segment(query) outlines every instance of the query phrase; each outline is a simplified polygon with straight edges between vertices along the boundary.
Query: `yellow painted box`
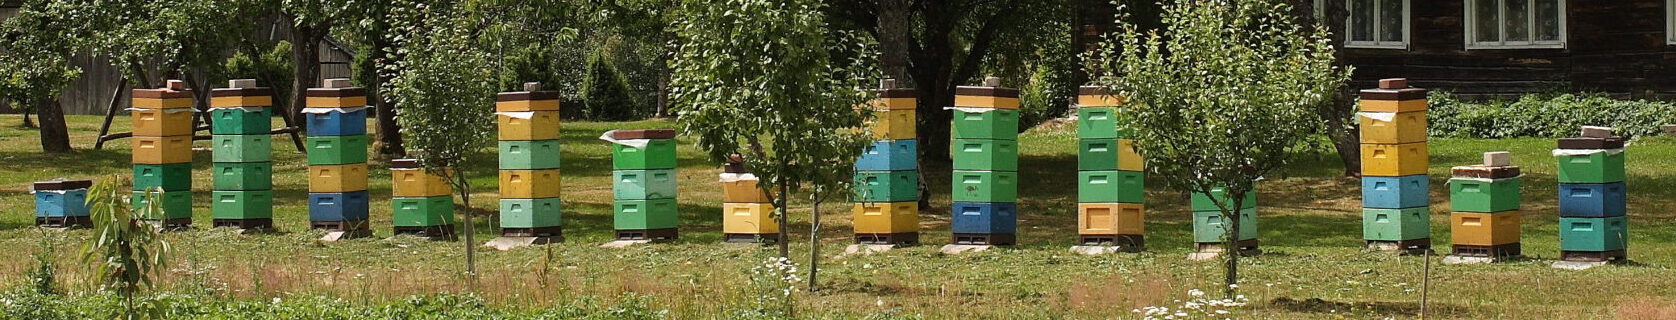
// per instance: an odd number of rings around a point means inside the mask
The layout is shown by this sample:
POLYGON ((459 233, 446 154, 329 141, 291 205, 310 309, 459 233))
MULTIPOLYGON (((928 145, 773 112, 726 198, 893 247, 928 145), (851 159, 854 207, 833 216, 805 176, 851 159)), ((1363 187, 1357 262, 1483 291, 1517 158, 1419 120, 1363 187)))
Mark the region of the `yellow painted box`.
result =
POLYGON ((1428 108, 1428 101, 1424 99, 1398 100, 1364 100, 1360 100, 1360 111, 1365 112, 1411 112, 1426 111, 1428 108))
POLYGON ((724 203, 723 208, 723 231, 727 234, 760 234, 777 233, 779 229, 773 215, 774 209, 772 205, 767 203, 724 203))
POLYGON ((496 102, 496 112, 518 112, 541 111, 560 111, 560 100, 518 100, 516 101, 500 101, 496 102))
POLYGON ((723 188, 723 202, 728 203, 765 203, 770 202, 769 195, 758 187, 759 180, 739 180, 730 182, 722 182, 723 188))
POLYGON ((876 111, 874 114, 875 118, 871 122, 869 126, 874 135, 881 139, 892 140, 898 140, 915 139, 917 134, 916 121, 917 117, 916 110, 896 110, 876 111))
POLYGON ((874 203, 855 203, 853 211, 854 233, 873 234, 918 232, 918 202, 876 202, 874 203))
POLYGON ((316 193, 339 193, 361 191, 366 191, 368 178, 367 164, 363 163, 331 165, 319 165, 309 166, 309 192, 316 193))
POLYGON ((193 131, 192 122, 193 112, 173 111, 177 109, 145 109, 131 111, 133 136, 178 136, 191 135, 193 131))
POLYGON ((132 162, 136 164, 163 164, 186 163, 192 162, 191 135, 181 135, 179 136, 138 136, 132 137, 132 162))
POLYGON ((1005 109, 1018 109, 1020 104, 1019 98, 1015 97, 982 96, 972 95, 957 95, 955 99, 955 107, 962 107, 988 108, 1005 109))
POLYGON ((193 107, 194 100, 191 98, 170 98, 166 99, 152 98, 134 98, 131 102, 133 108, 150 109, 186 108, 193 107))
POLYGON ((500 196, 504 199, 549 198, 560 197, 560 169, 538 169, 536 170, 500 170, 499 177, 500 196))
POLYGON ((876 99, 870 100, 868 102, 869 107, 876 111, 897 110, 915 110, 917 107, 917 99, 913 98, 880 98, 876 99))
POLYGON ((1078 228, 1079 234, 1088 235, 1144 235, 1144 205, 1136 203, 1078 203, 1078 228))
POLYGON ((1079 95, 1077 103, 1079 107, 1111 107, 1120 106, 1126 101, 1125 97, 1118 95, 1092 94, 1087 94, 1083 95, 1079 95))
POLYGON ((499 140, 523 141, 528 140, 554 140, 559 139, 560 120, 557 111, 534 111, 528 119, 506 115, 497 115, 499 132, 499 140))
POLYGON ((272 105, 272 96, 234 96, 212 97, 210 105, 211 108, 231 108, 254 107, 266 107, 272 105))
POLYGON ((431 174, 424 169, 392 169, 392 176, 393 181, 392 190, 392 197, 430 197, 451 195, 451 188, 448 182, 441 176, 431 174))
POLYGON ((1427 141, 1427 111, 1415 111, 1413 112, 1383 113, 1371 113, 1358 116, 1360 125, 1360 143, 1394 144, 1423 142, 1427 141), (1390 121, 1376 119, 1377 116, 1390 116, 1390 121))
POLYGON ((1118 139, 1119 150, 1118 155, 1118 171, 1144 171, 1145 165, 1145 161, 1138 152, 1135 147, 1135 141, 1130 139, 1118 139))
POLYGON ((368 106, 366 96, 352 96, 348 97, 306 97, 306 106, 312 108, 341 108, 364 107, 368 106))
POLYGON ((1519 211, 1505 211, 1492 213, 1453 212, 1451 216, 1451 223, 1452 243, 1458 245, 1491 246, 1509 244, 1520 242, 1521 222, 1521 215, 1519 211))
POLYGON ((1417 143, 1393 144, 1361 144, 1362 173, 1366 176, 1386 176, 1390 177, 1427 174, 1429 162, 1427 144, 1423 142, 1417 143))

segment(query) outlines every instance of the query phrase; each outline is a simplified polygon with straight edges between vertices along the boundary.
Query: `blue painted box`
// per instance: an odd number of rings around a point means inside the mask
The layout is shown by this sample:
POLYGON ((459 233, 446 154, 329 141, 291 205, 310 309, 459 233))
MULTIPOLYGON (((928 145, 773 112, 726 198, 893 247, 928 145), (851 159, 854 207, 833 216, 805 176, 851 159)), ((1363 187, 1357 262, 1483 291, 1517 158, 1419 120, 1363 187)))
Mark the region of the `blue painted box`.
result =
POLYGON ((964 234, 1012 234, 1016 233, 1017 224, 1016 203, 962 202, 955 202, 951 204, 952 222, 952 232, 964 234))
POLYGON ((1626 215, 1627 199, 1625 186, 1623 182, 1603 184, 1573 184, 1561 183, 1558 189, 1559 195, 1558 200, 1561 217, 1581 217, 1586 218, 1617 217, 1626 215))
POLYGON ((351 112, 346 113, 335 111, 331 111, 323 113, 307 113, 307 135, 312 136, 334 136, 363 135, 367 133, 366 126, 367 112, 365 108, 351 112))
POLYGON ((856 171, 884 171, 917 170, 917 140, 883 140, 876 142, 866 150, 858 159, 854 167, 856 171))
POLYGON ((1411 175, 1407 176, 1391 177, 1364 176, 1362 180, 1363 208, 1396 209, 1419 207, 1429 206, 1429 180, 1427 175, 1411 175))
POLYGON ((368 219, 369 204, 367 190, 343 193, 309 193, 309 211, 310 221, 360 221, 368 219))
POLYGON ((36 217, 74 217, 89 216, 89 211, 86 205, 87 189, 76 189, 74 190, 52 191, 39 191, 35 193, 36 217))

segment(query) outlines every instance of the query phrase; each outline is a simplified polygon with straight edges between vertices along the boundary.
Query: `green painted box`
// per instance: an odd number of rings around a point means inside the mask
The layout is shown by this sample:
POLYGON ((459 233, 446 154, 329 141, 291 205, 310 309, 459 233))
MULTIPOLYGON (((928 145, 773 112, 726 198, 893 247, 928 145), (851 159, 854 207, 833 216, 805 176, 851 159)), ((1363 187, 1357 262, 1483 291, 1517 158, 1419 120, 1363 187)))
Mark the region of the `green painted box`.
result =
POLYGON ((671 169, 676 167, 676 144, 674 139, 651 139, 643 149, 614 143, 613 156, 613 168, 618 170, 633 169, 671 169))
POLYGON ((1118 139, 1112 138, 1079 139, 1078 171, 1105 171, 1118 170, 1120 160, 1119 155, 1120 149, 1118 139))
POLYGON ((1017 202, 1017 189, 1018 176, 1016 172, 998 171, 954 171, 951 178, 952 186, 952 201, 959 202, 1017 202))
POLYGON ((271 143, 269 135, 213 135, 212 140, 212 162, 266 162, 272 159, 271 143))
POLYGON ((216 163, 212 164, 213 184, 214 190, 229 191, 262 190, 272 190, 272 162, 251 162, 249 163, 216 163))
POLYGON ((1564 217, 1560 218, 1559 229, 1561 251, 1579 251, 1594 252, 1620 250, 1627 249, 1627 217, 1620 216, 1607 218, 1576 218, 1564 217))
POLYGON ((453 200, 452 196, 436 196, 432 197, 400 197, 392 198, 392 221, 394 226, 401 227, 424 227, 448 225, 453 224, 454 219, 453 200))
POLYGON ((271 108, 265 107, 251 107, 252 111, 247 111, 243 108, 215 108, 211 109, 212 124, 211 129, 213 135, 266 135, 270 134, 272 117, 271 108))
POLYGON ((1018 137, 1020 114, 1018 110, 1004 109, 994 109, 986 112, 969 112, 958 110, 953 110, 951 139, 988 139, 1016 141, 1018 137))
POLYGON ((1587 155, 1558 156, 1558 183, 1606 183, 1623 182, 1625 178, 1625 167, 1626 155, 1622 152, 1600 152, 1587 155))
POLYGON ((914 201, 918 199, 918 172, 913 170, 902 170, 900 171, 858 171, 855 175, 854 193, 852 200, 856 202, 897 202, 914 201))
POLYGON ((311 136, 306 139, 306 144, 308 151, 308 165, 335 165, 365 163, 368 158, 368 135, 349 135, 347 136, 311 136))
POLYGON ((648 170, 613 170, 614 185, 613 189, 614 199, 619 200, 673 199, 677 197, 677 181, 675 169, 652 169, 648 170))
POLYGON ((213 218, 218 219, 265 219, 272 218, 272 211, 274 206, 273 191, 269 190, 254 190, 252 191, 213 191, 211 207, 213 218))
POLYGON ((1469 212, 1490 213, 1514 210, 1520 209, 1521 197, 1519 190, 1521 184, 1518 178, 1499 179, 1487 181, 1480 179, 1465 179, 1457 178, 1450 180, 1450 196, 1451 210, 1458 212, 1469 212))
POLYGON ((1145 195, 1144 173, 1137 171, 1122 171, 1111 170, 1107 171, 1078 171, 1078 202, 1083 203, 1143 203, 1145 195))
POLYGON ((950 146, 954 170, 1012 171, 1018 171, 1018 146, 1017 141, 1007 140, 979 139, 954 139, 950 146))
POLYGON ((560 167, 560 140, 534 140, 532 141, 499 141, 499 164, 501 170, 515 170, 552 169, 560 167))
POLYGON ((153 187, 160 187, 164 191, 190 191, 192 183, 192 169, 190 163, 178 163, 174 164, 133 164, 133 191, 143 191, 153 187))
MULTIPOLYGON (((1221 242, 1228 228, 1225 224, 1226 220, 1222 216, 1220 211, 1193 211, 1193 225, 1194 243, 1212 243, 1221 242)), ((1254 207, 1240 210, 1239 218, 1240 228, 1237 241, 1252 240, 1258 237, 1257 211, 1254 207)))
MULTIPOLYGON (((1220 210, 1216 203, 1212 202, 1212 198, 1204 194, 1192 192, 1190 198, 1191 210, 1196 211, 1207 211, 1220 210)), ((1241 204, 1242 209, 1256 208, 1257 204, 1257 193, 1254 189, 1247 193, 1241 204)), ((1225 188, 1221 187, 1216 187, 1211 190, 1211 194, 1215 194, 1215 200, 1223 202, 1226 205, 1233 205, 1226 194, 1225 188)))
POLYGON ((536 228, 562 226, 562 219, 561 202, 559 198, 541 198, 537 199, 500 199, 501 228, 536 228))
POLYGON ((1392 209, 1364 208, 1363 231, 1364 240, 1379 241, 1396 241, 1422 239, 1430 238, 1429 207, 1416 207, 1414 208, 1392 209))
POLYGON ((1128 136, 1115 107, 1085 107, 1078 109, 1078 138, 1083 139, 1113 139, 1128 136))
POLYGON ((149 212, 143 209, 151 204, 152 200, 145 191, 133 191, 130 203, 134 216, 148 220, 157 220, 191 218, 192 214, 192 191, 170 191, 158 193, 150 193, 158 196, 160 200, 158 204, 161 212, 149 212))
POLYGON ((617 200, 614 204, 614 229, 619 230, 637 230, 673 228, 677 227, 678 216, 676 203, 676 199, 660 199, 658 200, 617 200))

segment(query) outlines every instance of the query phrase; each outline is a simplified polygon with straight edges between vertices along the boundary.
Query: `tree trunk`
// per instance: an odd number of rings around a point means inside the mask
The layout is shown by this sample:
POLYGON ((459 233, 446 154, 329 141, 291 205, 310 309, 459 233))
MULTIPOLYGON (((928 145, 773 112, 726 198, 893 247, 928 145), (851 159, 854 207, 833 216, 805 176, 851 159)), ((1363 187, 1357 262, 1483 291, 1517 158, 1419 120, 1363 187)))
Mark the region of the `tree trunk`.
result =
POLYGON ((457 168, 451 171, 457 176, 451 178, 456 180, 456 186, 462 199, 462 218, 464 225, 464 240, 466 264, 466 274, 468 282, 468 292, 475 292, 477 277, 475 270, 475 241, 474 220, 472 217, 472 209, 470 198, 469 182, 464 177, 462 172, 457 168))
POLYGON ((880 46, 880 53, 879 60, 885 76, 894 79, 899 79, 902 84, 912 78, 908 71, 910 66, 909 59, 910 37, 912 33, 909 0, 877 0, 877 21, 878 29, 877 36, 880 46))
POLYGON ((778 244, 779 256, 782 258, 789 258, 789 246, 788 219, 789 213, 787 209, 789 202, 787 198, 789 191, 789 187, 784 177, 779 177, 775 182, 779 189, 778 196, 774 201, 780 202, 777 207, 778 213, 776 218, 779 226, 778 231, 778 244))
POLYGON ((292 118, 294 124, 300 128, 307 128, 307 121, 296 121, 302 119, 302 110, 306 105, 306 90, 311 87, 317 82, 320 70, 319 61, 319 43, 328 27, 316 26, 293 26, 291 35, 293 66, 293 79, 291 97, 291 108, 287 111, 287 115, 292 118))
POLYGON ((1225 280, 1224 291, 1225 299, 1234 299, 1237 295, 1238 271, 1238 263, 1241 253, 1238 249, 1239 237, 1241 226, 1242 211, 1244 199, 1247 192, 1254 192, 1236 190, 1232 187, 1228 187, 1225 193, 1231 201, 1231 206, 1222 209, 1224 221, 1228 226, 1224 243, 1225 280))
POLYGON ((671 50, 667 53, 659 55, 660 58, 658 72, 658 78, 656 98, 656 109, 654 115, 660 118, 668 116, 669 104, 670 83, 672 72, 670 66, 673 50, 671 50))
POLYGON ((49 153, 67 153, 72 151, 67 130, 67 126, 61 104, 57 100, 49 99, 43 99, 36 103, 40 128, 39 132, 40 142, 43 151, 49 153))
POLYGON ((809 259, 808 290, 813 292, 818 290, 817 281, 819 265, 820 250, 819 241, 821 225, 821 211, 820 204, 823 202, 818 200, 813 201, 810 232, 810 244, 811 250, 809 259))
POLYGON ((36 127, 35 123, 31 119, 30 115, 32 110, 25 108, 19 108, 22 109, 22 126, 25 128, 34 128, 36 127))
MULTIPOLYGON (((1344 176, 1357 177, 1361 175, 1361 170, 1358 122, 1354 121, 1355 103, 1355 90, 1346 83, 1327 101, 1317 108, 1319 114, 1325 121, 1325 132, 1333 141, 1333 145, 1344 167, 1344 176)), ((1326 27, 1330 43, 1334 47, 1335 67, 1342 68, 1351 67, 1344 61, 1344 27, 1348 13, 1344 1, 1322 1, 1326 5, 1320 9, 1323 14, 1318 16, 1309 12, 1300 14, 1326 27)))
MULTIPOLYGON (((368 79, 367 90, 369 102, 373 104, 376 118, 376 122, 375 143, 374 148, 377 154, 387 159, 398 158, 406 154, 399 125, 396 121, 396 105, 392 102, 384 99, 383 85, 389 81, 387 73, 374 71, 373 76, 368 79)), ((389 45, 381 36, 372 42, 372 49, 362 54, 381 55, 389 45)), ((381 69, 380 58, 370 58, 365 61, 371 61, 367 67, 381 69)))

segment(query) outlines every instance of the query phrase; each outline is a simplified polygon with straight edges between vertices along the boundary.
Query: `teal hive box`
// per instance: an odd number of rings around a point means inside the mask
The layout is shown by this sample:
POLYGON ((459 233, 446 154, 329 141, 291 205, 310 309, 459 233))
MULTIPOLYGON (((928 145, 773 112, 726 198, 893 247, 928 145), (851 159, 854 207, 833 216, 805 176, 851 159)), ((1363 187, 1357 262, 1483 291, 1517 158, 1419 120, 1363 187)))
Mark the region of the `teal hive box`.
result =
POLYGON ((677 195, 677 179, 674 169, 655 169, 651 170, 613 170, 614 184, 614 199, 623 200, 674 199, 677 195))
POLYGON ((1145 194, 1144 173, 1137 171, 1082 171, 1078 172, 1078 202, 1083 203, 1143 203, 1145 194))
POLYGON ((1113 139, 1125 137, 1127 132, 1123 129, 1116 107, 1084 107, 1078 109, 1078 138, 1083 139, 1113 139))
MULTIPOLYGON (((1197 192, 1192 192, 1190 196, 1191 200, 1191 209, 1194 211, 1207 211, 1220 210, 1216 203, 1212 202, 1212 198, 1197 192)), ((1257 193, 1254 189, 1247 193, 1244 200, 1241 204, 1242 209, 1256 208, 1257 204, 1257 193)), ((1224 188, 1220 187, 1212 188, 1212 193, 1216 195, 1215 200, 1223 202, 1224 205, 1232 206, 1233 204, 1227 196, 1224 188)))
POLYGON ((251 109, 259 111, 247 111, 243 108, 214 108, 210 111, 213 121, 211 131, 213 135, 269 135, 271 128, 272 115, 269 107, 252 107, 251 109))
POLYGON ((1415 208, 1393 209, 1363 208, 1363 240, 1384 241, 1400 241, 1430 238, 1429 207, 1417 207, 1415 208))
POLYGON ((1018 170, 1018 145, 1016 141, 1008 140, 973 139, 955 139, 950 146, 954 170, 1016 171, 1018 170))
POLYGON ((855 174, 854 194, 852 200, 856 202, 901 202, 918 200, 918 172, 911 170, 903 171, 860 171, 855 174))
POLYGON ((335 165, 365 163, 368 158, 368 135, 349 135, 347 136, 311 136, 307 138, 306 143, 308 150, 308 165, 335 165))
POLYGON ((1625 168, 1626 154, 1621 152, 1616 153, 1600 152, 1587 155, 1558 156, 1558 183, 1604 183, 1623 182, 1625 178, 1625 168))
POLYGON ((954 171, 952 178, 952 201, 959 202, 1017 202, 1017 188, 1018 176, 1016 172, 996 171, 954 171))
POLYGON ((175 164, 133 164, 133 191, 143 191, 153 187, 160 187, 164 191, 190 191, 192 183, 192 169, 190 163, 179 163, 175 164))
POLYGON ((453 196, 435 196, 433 197, 402 197, 392 198, 392 221, 394 226, 401 227, 424 227, 448 225, 453 224, 453 196))
POLYGON ((212 161, 217 162, 264 162, 271 161, 271 143, 269 135, 213 135, 212 140, 212 161))
POLYGON ((538 199, 501 199, 499 204, 501 217, 501 227, 506 228, 538 228, 558 226, 562 225, 561 203, 559 198, 540 198, 538 199))
POLYGON ((1515 178, 1484 181, 1477 179, 1463 179, 1457 178, 1450 180, 1450 202, 1452 211, 1463 212, 1493 213, 1520 209, 1521 197, 1519 191, 1521 182, 1515 178))
MULTIPOLYGON (((1193 225, 1194 243, 1210 243, 1221 242, 1227 229, 1220 211, 1193 211, 1193 225)), ((1240 227, 1238 241, 1257 239, 1258 235, 1257 212, 1255 208, 1248 208, 1240 211, 1240 227)))
POLYGON ((159 193, 150 193, 157 195, 161 200, 158 205, 162 212, 147 213, 143 208, 150 205, 152 200, 145 191, 134 191, 131 198, 130 204, 135 216, 147 220, 161 220, 191 218, 192 210, 192 193, 188 191, 171 191, 159 193))
POLYGON ((273 190, 260 190, 258 191, 213 191, 211 208, 214 219, 265 219, 272 218, 273 202, 273 190))
POLYGON ((1620 216, 1607 218, 1576 218, 1564 217, 1560 218, 1560 245, 1562 251, 1578 251, 1593 252, 1622 250, 1627 248, 1627 217, 1620 216))
POLYGON ((241 190, 272 190, 272 162, 253 162, 251 163, 214 163, 211 168, 213 176, 213 189, 218 190, 232 191, 241 190))
POLYGON ((1078 171, 1107 171, 1119 169, 1121 159, 1119 154, 1121 146, 1118 139, 1112 138, 1096 138, 1092 139, 1079 139, 1078 171))
POLYGON ((531 141, 499 141, 499 164, 501 170, 549 169, 559 168, 561 163, 560 158, 560 140, 535 140, 531 141))
POLYGON ((673 228, 677 227, 678 215, 675 199, 661 199, 659 200, 619 200, 614 203, 614 229, 619 230, 637 230, 673 228))
POLYGON ((676 147, 675 140, 669 139, 651 139, 645 148, 637 148, 614 143, 613 160, 613 168, 617 170, 663 169, 671 169, 676 167, 676 147))
POLYGON ((991 109, 991 111, 983 112, 968 112, 954 109, 951 138, 958 139, 987 139, 1016 141, 1018 137, 1019 120, 1020 114, 1018 110, 1002 109, 991 109))

